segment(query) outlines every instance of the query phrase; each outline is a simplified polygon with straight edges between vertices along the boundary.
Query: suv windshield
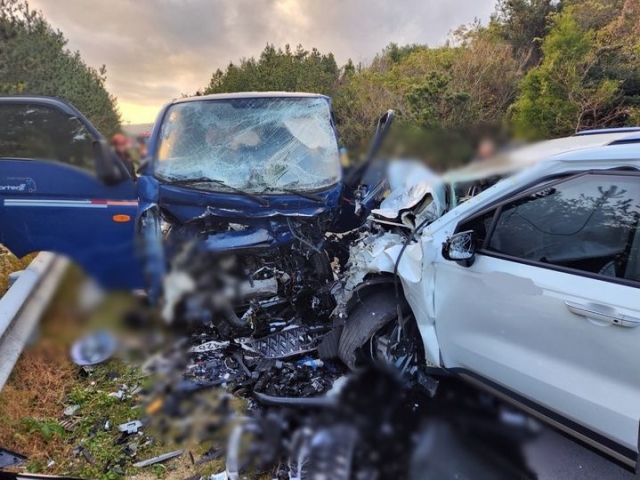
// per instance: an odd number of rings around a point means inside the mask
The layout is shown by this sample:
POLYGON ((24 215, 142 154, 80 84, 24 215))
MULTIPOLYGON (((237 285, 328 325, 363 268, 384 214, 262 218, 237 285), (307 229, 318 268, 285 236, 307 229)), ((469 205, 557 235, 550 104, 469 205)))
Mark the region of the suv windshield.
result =
POLYGON ((339 180, 341 170, 336 136, 332 126, 329 104, 325 99, 319 97, 301 98, 242 98, 194 101, 174 104, 168 111, 162 126, 155 172, 159 179, 166 182, 178 181, 183 185, 192 180, 198 188, 219 191, 238 189, 248 192, 284 193, 288 190, 314 190, 331 186, 339 180))

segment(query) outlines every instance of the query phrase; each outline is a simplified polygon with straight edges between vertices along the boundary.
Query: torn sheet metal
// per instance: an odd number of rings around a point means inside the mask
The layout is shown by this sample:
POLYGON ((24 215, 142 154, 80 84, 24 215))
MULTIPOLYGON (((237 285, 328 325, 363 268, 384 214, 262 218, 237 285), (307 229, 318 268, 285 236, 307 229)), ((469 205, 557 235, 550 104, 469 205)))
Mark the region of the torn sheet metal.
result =
POLYGON ((390 189, 390 193, 382 202, 379 208, 372 210, 373 217, 380 217, 387 220, 400 222, 410 228, 415 228, 415 217, 428 215, 434 220, 438 218, 444 213, 446 206, 446 186, 442 179, 419 162, 406 160, 399 160, 391 163, 388 168, 388 181, 390 189))
MULTIPOLYGON (((372 273, 394 273, 398 257, 406 241, 406 237, 395 233, 386 232, 375 236, 366 237, 351 247, 349 263, 351 267, 345 277, 344 290, 349 293, 362 282, 366 276, 372 273)), ((409 281, 417 283, 421 279, 423 255, 420 241, 410 244, 406 247, 398 264, 398 274, 409 281)), ((345 302, 348 298, 339 298, 339 302, 345 302)))

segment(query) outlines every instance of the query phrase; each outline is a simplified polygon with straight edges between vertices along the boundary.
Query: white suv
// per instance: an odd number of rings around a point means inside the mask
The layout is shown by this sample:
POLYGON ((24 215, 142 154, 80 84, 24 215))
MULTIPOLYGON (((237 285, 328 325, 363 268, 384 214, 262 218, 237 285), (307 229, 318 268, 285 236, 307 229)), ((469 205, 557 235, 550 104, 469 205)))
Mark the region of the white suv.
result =
POLYGON ((630 132, 620 137, 629 139, 606 146, 581 148, 552 156, 519 173, 501 181, 432 221, 416 212, 416 222, 427 226, 411 231, 404 225, 373 235, 352 247, 352 275, 366 281, 357 288, 357 299, 341 334, 340 357, 353 367, 358 347, 374 355, 390 351, 390 338, 402 339, 401 331, 420 339, 421 356, 430 373, 451 372, 513 403, 631 467, 637 467, 640 420, 640 327, 640 247, 640 146, 630 132), (400 280, 408 306, 393 287, 394 272, 400 280), (406 318, 416 319, 412 329, 406 318))

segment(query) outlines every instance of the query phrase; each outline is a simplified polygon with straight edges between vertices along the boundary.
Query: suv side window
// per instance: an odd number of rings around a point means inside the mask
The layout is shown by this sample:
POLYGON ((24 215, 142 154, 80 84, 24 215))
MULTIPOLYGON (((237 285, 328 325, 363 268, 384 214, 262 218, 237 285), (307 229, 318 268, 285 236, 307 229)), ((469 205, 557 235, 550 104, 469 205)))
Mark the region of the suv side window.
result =
POLYGON ((551 265, 594 274, 629 280, 640 281, 640 239, 639 230, 640 208, 640 176, 620 174, 586 174, 555 184, 544 186, 535 192, 505 204, 498 210, 494 228, 484 245, 487 252, 492 252, 532 262, 551 265))
POLYGON ((65 163, 95 173, 93 149, 94 137, 76 117, 68 115, 58 109, 42 105, 7 104, 0 111, 0 158, 50 160, 65 163))

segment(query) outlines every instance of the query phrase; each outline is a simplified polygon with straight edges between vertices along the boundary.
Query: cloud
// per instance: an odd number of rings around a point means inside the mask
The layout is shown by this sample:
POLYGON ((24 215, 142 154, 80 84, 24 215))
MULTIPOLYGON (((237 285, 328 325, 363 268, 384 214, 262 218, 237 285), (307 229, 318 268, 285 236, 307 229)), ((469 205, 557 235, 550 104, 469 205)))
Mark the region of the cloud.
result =
POLYGON ((322 53, 332 51, 340 64, 351 58, 355 61, 368 61, 389 42, 440 44, 450 30, 477 17, 486 20, 493 9, 494 0, 302 0, 29 0, 31 6, 42 11, 53 27, 63 31, 72 50, 79 50, 87 63, 96 67, 106 64, 108 74, 107 86, 126 108, 125 121, 153 121, 152 111, 167 101, 184 93, 193 93, 207 84, 213 71, 243 57, 257 56, 268 42, 278 46, 303 44, 306 48, 317 47, 322 53), (134 118, 136 104, 144 118, 134 118))

